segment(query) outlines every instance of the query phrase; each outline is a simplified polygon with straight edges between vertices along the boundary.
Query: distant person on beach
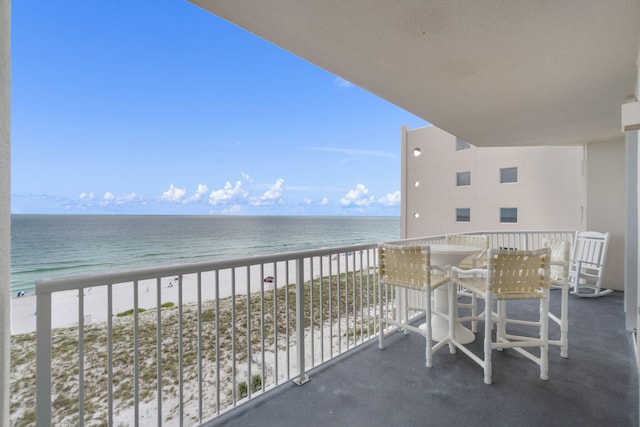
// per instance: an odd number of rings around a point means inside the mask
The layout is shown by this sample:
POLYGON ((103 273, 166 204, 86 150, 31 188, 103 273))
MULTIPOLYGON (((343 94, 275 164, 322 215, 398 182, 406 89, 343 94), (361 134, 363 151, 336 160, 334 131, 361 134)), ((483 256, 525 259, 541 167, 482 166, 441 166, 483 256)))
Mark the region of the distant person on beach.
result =
POLYGON ((24 291, 18 291, 17 293, 17 297, 21 297, 26 295, 26 292, 24 291))

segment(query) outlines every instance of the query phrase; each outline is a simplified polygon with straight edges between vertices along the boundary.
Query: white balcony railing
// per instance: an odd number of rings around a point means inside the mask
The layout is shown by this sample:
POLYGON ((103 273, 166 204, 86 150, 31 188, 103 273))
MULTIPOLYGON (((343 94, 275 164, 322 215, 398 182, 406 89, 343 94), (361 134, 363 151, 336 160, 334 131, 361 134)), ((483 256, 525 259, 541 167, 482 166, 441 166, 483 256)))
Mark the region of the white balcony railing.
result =
MULTIPOLYGON (((289 380, 302 384, 307 381, 309 370, 374 338, 379 333, 378 316, 377 243, 345 247, 296 252, 204 263, 198 263, 39 281, 36 285, 37 303, 37 426, 68 424, 103 424, 168 425, 201 424, 289 380), (75 320, 74 327, 58 328, 52 326, 52 319, 70 316, 75 320), (70 292, 75 302, 68 306, 70 292)), ((488 232, 493 247, 536 248, 543 237, 572 241, 574 231, 552 232, 488 232)), ((403 241, 442 242, 446 236, 432 236, 403 241)), ((382 309, 394 310, 393 304, 385 304, 382 309)))
POLYGON ((164 420, 169 424, 200 423, 288 380, 305 383, 308 370, 366 341, 377 334, 375 258, 376 244, 354 246, 247 258, 42 281, 37 283, 37 425, 64 424, 82 424, 98 418, 112 426, 124 421, 164 420), (74 307, 52 305, 52 296, 71 292, 78 298, 74 307), (53 329, 51 320, 68 315, 72 310, 78 327, 53 329), (97 296, 102 307, 101 314, 89 309, 97 296), (177 299, 168 302, 170 293, 177 299))

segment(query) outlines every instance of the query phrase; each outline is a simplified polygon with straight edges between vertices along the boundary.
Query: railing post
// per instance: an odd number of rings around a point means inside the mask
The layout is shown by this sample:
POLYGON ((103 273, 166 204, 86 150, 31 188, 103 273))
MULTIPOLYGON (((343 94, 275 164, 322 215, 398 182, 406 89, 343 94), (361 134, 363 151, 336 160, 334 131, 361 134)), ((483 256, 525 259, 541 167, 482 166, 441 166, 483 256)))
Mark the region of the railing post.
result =
MULTIPOLYGON (((297 258, 296 261, 296 345, 298 361, 299 374, 298 378, 293 381, 300 386, 311 379, 306 375, 305 360, 305 306, 304 283, 304 258, 297 258)), ((313 322, 311 322, 311 327, 313 327, 313 322)))
POLYGON ((43 293, 36 296, 37 300, 36 349, 36 382, 37 386, 36 399, 36 425, 39 427, 47 427, 51 425, 51 358, 52 354, 51 315, 51 293, 43 293))

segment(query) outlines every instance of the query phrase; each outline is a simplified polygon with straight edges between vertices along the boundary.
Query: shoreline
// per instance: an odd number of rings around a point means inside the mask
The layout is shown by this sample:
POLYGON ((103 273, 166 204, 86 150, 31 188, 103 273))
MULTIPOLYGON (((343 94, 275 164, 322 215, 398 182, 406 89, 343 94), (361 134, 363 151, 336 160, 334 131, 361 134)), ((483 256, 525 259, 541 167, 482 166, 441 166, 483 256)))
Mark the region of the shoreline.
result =
MULTIPOLYGON (((240 295, 273 289, 275 284, 279 288, 295 282, 295 265, 291 265, 287 268, 284 261, 275 264, 267 264, 261 269, 259 265, 251 266, 248 277, 246 268, 235 268, 235 287, 232 278, 231 269, 219 270, 217 299, 240 295), (263 282, 264 277, 275 276, 275 283, 263 282)), ((84 288, 84 324, 99 323, 106 323, 108 318, 134 308, 134 282, 112 284, 112 312, 108 313, 108 296, 107 285, 84 288)), ((175 277, 161 278, 159 303, 157 280, 151 279, 138 282, 138 308, 147 309, 154 309, 165 303, 179 304, 179 284, 175 277)), ((76 327, 79 323, 79 305, 78 290, 52 293, 52 312, 51 329, 76 327)), ((11 299, 11 335, 29 334, 36 331, 36 293, 18 297, 14 295, 11 299)), ((182 276, 182 304, 193 303, 198 301, 197 273, 182 276)), ((201 301, 216 299, 216 288, 214 272, 203 272, 201 282, 201 301)), ((327 256, 322 257, 323 276, 328 276, 330 264, 335 276, 339 260, 341 268, 348 259, 350 271, 352 266, 352 255, 340 254, 340 259, 334 259, 327 256)), ((320 258, 313 258, 313 280, 320 277, 320 258)), ((311 280, 309 268, 305 268, 304 282, 311 280)), ((359 257, 356 257, 356 270, 360 269, 359 257)), ((339 273, 345 273, 343 267, 339 273)))

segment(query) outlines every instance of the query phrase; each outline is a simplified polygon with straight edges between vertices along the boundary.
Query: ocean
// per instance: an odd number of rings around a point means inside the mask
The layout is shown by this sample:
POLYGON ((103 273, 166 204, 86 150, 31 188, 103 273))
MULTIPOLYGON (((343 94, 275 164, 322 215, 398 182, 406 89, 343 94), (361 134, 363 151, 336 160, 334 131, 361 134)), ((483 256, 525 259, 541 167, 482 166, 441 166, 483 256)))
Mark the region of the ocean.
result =
POLYGON ((20 291, 34 292, 36 280, 73 275, 124 270, 163 265, 196 262, 327 247, 335 247, 397 239, 400 237, 400 217, 320 217, 298 216, 207 216, 121 215, 11 215, 11 291, 14 296, 20 291))

